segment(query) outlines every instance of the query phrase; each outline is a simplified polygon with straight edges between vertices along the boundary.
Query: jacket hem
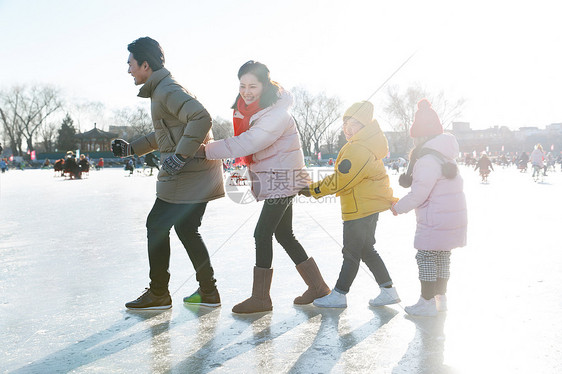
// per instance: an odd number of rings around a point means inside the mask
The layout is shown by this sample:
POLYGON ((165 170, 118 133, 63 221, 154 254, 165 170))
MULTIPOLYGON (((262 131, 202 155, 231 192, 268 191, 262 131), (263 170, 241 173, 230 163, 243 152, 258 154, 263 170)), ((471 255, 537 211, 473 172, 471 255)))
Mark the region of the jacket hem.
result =
POLYGON ((213 196, 208 198, 197 200, 185 200, 177 201, 179 200, 170 199, 160 196, 157 193, 156 197, 159 199, 172 204, 193 204, 207 202, 224 197, 226 197, 225 196, 224 192, 223 194, 213 196))

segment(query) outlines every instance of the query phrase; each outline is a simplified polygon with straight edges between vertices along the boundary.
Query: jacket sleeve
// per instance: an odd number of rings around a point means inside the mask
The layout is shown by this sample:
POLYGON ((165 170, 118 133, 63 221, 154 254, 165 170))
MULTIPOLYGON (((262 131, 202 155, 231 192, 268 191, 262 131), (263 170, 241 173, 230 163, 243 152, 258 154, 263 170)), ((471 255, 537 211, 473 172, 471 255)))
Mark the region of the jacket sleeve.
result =
POLYGON ((365 169, 372 158, 372 154, 360 146, 351 146, 344 151, 335 167, 335 173, 328 176, 321 180, 310 185, 311 196, 318 198, 328 195, 340 193, 343 191, 351 189, 363 179, 365 169))
POLYGON ((141 137, 130 143, 136 155, 141 156, 151 152, 158 149, 158 145, 156 141, 155 133, 153 131, 149 134, 141 137))
POLYGON ((231 158, 247 156, 268 148, 270 146, 283 135, 291 119, 288 113, 283 110, 272 109, 260 118, 246 131, 239 135, 207 144, 205 147, 206 158, 211 160, 216 159, 231 158))
POLYGON ((200 146, 205 140, 212 126, 212 121, 210 115, 200 102, 183 90, 179 89, 168 94, 165 100, 165 105, 167 110, 178 118, 182 122, 186 124, 182 137, 177 144, 175 153, 187 155, 191 158, 200 146))
POLYGON ((413 179, 410 191, 407 195, 400 199, 394 206, 394 210, 399 214, 408 212, 422 205, 428 198, 435 185, 442 174, 441 165, 434 156, 427 155, 422 157, 417 161, 413 171, 413 179))

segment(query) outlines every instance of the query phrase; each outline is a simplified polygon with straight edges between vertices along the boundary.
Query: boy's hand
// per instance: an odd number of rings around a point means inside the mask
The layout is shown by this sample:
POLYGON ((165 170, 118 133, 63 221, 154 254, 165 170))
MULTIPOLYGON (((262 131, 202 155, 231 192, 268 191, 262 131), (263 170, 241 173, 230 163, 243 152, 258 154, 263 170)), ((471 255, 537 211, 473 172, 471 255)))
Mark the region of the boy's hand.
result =
POLYGON ((298 195, 302 195, 306 197, 311 197, 311 195, 310 190, 308 186, 307 186, 298 191, 298 195))

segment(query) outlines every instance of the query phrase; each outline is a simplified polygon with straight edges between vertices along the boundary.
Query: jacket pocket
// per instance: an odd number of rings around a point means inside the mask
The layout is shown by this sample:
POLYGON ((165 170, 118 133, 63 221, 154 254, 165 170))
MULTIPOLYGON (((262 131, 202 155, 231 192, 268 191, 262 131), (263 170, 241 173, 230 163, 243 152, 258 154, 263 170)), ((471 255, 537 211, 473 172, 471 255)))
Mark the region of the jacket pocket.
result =
POLYGON ((162 129, 162 130, 166 137, 168 141, 171 148, 175 149, 177 144, 176 143, 173 139, 173 137, 170 130, 166 124, 163 119, 158 120, 158 121, 162 129))
POLYGON ((344 196, 340 194, 340 198, 345 200, 344 204, 342 204, 342 213, 345 214, 350 214, 357 213, 358 209, 357 202, 355 196, 353 188, 351 191, 344 196))

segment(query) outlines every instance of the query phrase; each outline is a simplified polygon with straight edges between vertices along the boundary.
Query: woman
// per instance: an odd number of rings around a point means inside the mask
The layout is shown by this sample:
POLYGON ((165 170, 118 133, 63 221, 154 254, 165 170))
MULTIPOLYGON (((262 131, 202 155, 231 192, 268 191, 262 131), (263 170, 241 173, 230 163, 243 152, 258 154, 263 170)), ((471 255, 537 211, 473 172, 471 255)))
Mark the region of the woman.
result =
POLYGON ((271 80, 268 68, 264 64, 249 60, 239 69, 238 76, 240 82, 239 93, 233 106, 234 137, 210 143, 205 146, 205 155, 207 159, 219 159, 240 157, 249 169, 252 186, 252 192, 258 201, 265 200, 254 234, 256 249, 256 262, 254 273, 252 296, 244 301, 234 306, 233 313, 252 313, 272 310, 272 302, 269 294, 273 271, 271 267, 273 255, 272 244, 273 235, 289 255, 308 287, 304 294, 294 299, 294 304, 309 304, 315 299, 326 295, 331 291, 323 279, 313 258, 309 258, 304 249, 294 236, 292 228, 292 201, 297 192, 309 183, 309 177, 305 170, 304 158, 295 122, 288 110, 292 104, 292 96, 275 82, 271 80))

